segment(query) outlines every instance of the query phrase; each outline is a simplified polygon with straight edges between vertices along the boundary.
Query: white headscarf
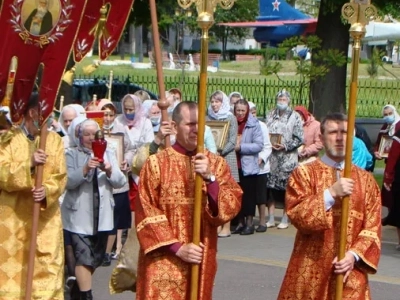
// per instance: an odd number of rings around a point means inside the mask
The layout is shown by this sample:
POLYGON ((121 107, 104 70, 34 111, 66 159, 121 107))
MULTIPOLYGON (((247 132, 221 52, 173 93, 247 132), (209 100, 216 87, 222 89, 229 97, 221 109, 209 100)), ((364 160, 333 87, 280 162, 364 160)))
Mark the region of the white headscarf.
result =
POLYGON ((241 95, 242 94, 236 91, 235 91, 231 93, 230 93, 228 97, 229 97, 229 99, 233 96, 239 96, 242 100, 243 96, 241 95))
POLYGON ((254 109, 252 108, 256 108, 256 105, 252 102, 248 101, 249 106, 249 110, 254 109))
POLYGON ((208 116, 212 119, 217 120, 226 119, 230 114, 231 116, 230 107, 230 101, 227 95, 221 91, 218 90, 211 95, 210 100, 213 98, 222 101, 222 104, 218 112, 214 112, 211 106, 211 103, 208 107, 208 116), (222 96, 222 100, 221 100, 221 96, 222 96))
POLYGON ((392 109, 393 110, 393 114, 395 118, 394 122, 392 124, 388 124, 387 131, 389 136, 393 136, 396 132, 395 133, 396 123, 398 123, 400 120, 400 116, 396 109, 393 105, 387 104, 389 105, 385 105, 382 110, 382 114, 383 116, 383 111, 388 108, 392 109))
POLYGON ((78 129, 77 127, 83 122, 88 119, 84 116, 86 115, 80 115, 72 121, 72 122, 68 129, 69 145, 69 147, 77 147, 79 144, 78 129))
POLYGON ((91 119, 86 119, 77 126, 79 127, 74 129, 76 135, 77 133, 78 145, 77 143, 77 148, 81 151, 87 154, 91 154, 92 152, 92 150, 85 147, 84 146, 82 140, 84 131, 87 126, 93 126, 93 125, 97 128, 96 131, 99 130, 100 130, 100 128, 97 122, 91 119))
POLYGON ((157 101, 155 100, 145 100, 142 105, 143 109, 144 109, 144 113, 146 117, 149 117, 150 111, 153 105, 157 105, 157 101))

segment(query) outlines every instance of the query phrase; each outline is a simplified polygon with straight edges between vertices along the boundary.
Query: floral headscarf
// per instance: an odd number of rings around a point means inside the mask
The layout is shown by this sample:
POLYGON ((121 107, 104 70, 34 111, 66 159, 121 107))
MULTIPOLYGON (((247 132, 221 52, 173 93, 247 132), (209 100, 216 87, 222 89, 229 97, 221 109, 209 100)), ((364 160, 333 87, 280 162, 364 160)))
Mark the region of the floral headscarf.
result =
POLYGON ((214 112, 211 106, 211 103, 208 107, 208 116, 212 119, 218 120, 225 119, 230 115, 231 115, 230 108, 230 101, 227 95, 221 91, 217 90, 219 91, 214 92, 210 97, 210 100, 214 98, 216 100, 218 100, 222 102, 222 104, 218 112, 214 112))

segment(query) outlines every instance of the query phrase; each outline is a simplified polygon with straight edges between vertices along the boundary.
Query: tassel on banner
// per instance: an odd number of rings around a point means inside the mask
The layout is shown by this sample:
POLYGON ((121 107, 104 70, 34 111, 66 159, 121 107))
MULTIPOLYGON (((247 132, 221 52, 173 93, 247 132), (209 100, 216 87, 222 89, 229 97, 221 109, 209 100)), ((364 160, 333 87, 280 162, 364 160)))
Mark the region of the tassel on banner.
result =
POLYGON ((100 66, 100 62, 98 61, 97 61, 87 66, 83 67, 83 71, 84 75, 89 75, 95 71, 96 71, 99 66, 100 66))

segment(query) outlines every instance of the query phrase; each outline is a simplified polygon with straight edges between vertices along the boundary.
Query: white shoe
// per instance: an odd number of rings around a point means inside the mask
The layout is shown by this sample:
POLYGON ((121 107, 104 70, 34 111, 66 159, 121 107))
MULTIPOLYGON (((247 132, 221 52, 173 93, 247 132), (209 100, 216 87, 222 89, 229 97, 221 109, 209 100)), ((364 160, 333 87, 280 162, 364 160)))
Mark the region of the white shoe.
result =
POLYGON ((276 226, 274 222, 267 222, 266 225, 267 228, 275 227, 276 226))
POLYGON ((399 243, 396 247, 396 250, 399 251, 400 251, 400 245, 399 243))
POLYGON ((289 225, 287 224, 289 223, 281 223, 276 227, 279 229, 287 229, 289 225))

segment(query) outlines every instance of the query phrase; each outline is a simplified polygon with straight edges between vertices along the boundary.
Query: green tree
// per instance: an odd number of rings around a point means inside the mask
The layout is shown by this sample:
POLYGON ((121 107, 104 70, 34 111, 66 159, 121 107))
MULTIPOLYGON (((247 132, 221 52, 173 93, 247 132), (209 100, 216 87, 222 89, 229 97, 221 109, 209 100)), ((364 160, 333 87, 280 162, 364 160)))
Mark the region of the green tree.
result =
MULTIPOLYGON (((327 112, 340 111, 345 111, 346 105, 346 93, 347 65, 331 68, 327 74, 323 77, 310 82, 311 98, 309 109, 313 111, 317 118, 323 117, 327 112)), ((341 17, 341 9, 343 5, 350 1, 338 0, 321 0, 318 21, 316 31, 316 35, 322 40, 321 49, 327 50, 330 49, 335 49, 340 52, 347 53, 349 44, 349 25, 344 23, 341 17)), ((397 0, 377 0, 372 3, 378 8, 381 15, 390 14, 394 17, 398 17, 400 13, 400 2, 397 0)), ((313 56, 312 61, 314 65, 323 64, 320 58, 313 56)))
POLYGON ((211 35, 213 35, 217 41, 221 41, 222 45, 222 53, 224 61, 226 58, 227 43, 230 42, 235 43, 239 43, 245 38, 249 35, 249 28, 230 27, 217 25, 220 23, 232 22, 236 22, 255 21, 255 18, 258 16, 259 10, 258 0, 238 0, 230 10, 225 10, 219 7, 216 10, 214 16, 215 20, 215 24, 210 30, 211 35))
MULTIPOLYGON (((318 64, 313 64, 310 60, 300 59, 294 60, 296 67, 296 74, 298 77, 299 83, 292 94, 297 102, 302 103, 311 82, 323 77, 327 74, 332 67, 339 67, 346 64, 346 55, 334 49, 321 49, 321 40, 317 37, 312 35, 307 37, 294 37, 287 39, 279 45, 279 49, 283 49, 287 52, 292 51, 292 49, 299 45, 303 45, 316 57, 323 63, 318 64)), ((281 62, 271 61, 269 57, 270 53, 266 49, 266 53, 261 63, 260 73, 264 75, 268 75, 275 74, 280 81, 288 82, 278 75, 282 68, 281 62)), ((312 96, 308 94, 309 99, 312 101, 312 96)))
MULTIPOLYGON (((226 53, 226 46, 228 41, 237 43, 247 36, 249 32, 247 28, 242 28, 219 26, 219 23, 229 22, 254 21, 258 13, 258 0, 237 0, 231 10, 224 10, 218 6, 214 14, 215 22, 214 26, 210 30, 210 34, 214 39, 222 42, 223 46, 223 53, 226 53)), ((159 30, 163 40, 168 40, 167 32, 170 27, 175 27, 184 24, 193 34, 201 32, 197 25, 197 13, 194 5, 190 8, 193 12, 191 18, 183 13, 178 16, 174 13, 179 6, 176 0, 157 0, 157 10, 159 30)), ((136 0, 133 7, 133 10, 130 16, 130 22, 136 25, 151 26, 150 13, 148 0, 136 0)))
POLYGON ((304 13, 308 15, 313 17, 317 17, 318 15, 320 3, 320 1, 312 0, 297 0, 295 3, 297 8, 304 13))

